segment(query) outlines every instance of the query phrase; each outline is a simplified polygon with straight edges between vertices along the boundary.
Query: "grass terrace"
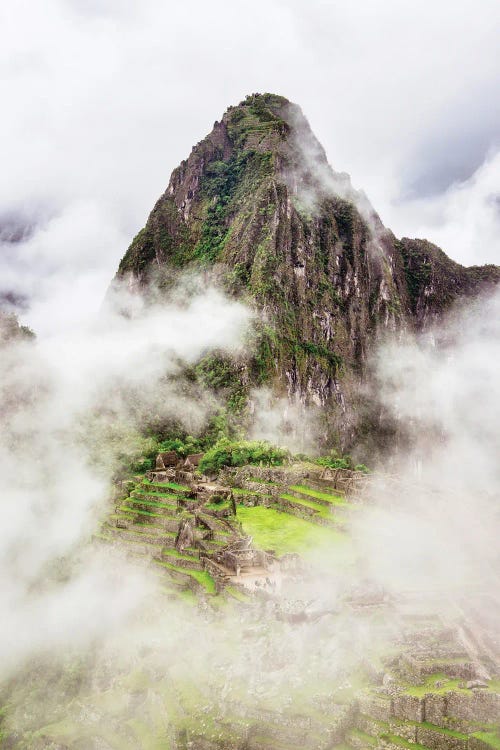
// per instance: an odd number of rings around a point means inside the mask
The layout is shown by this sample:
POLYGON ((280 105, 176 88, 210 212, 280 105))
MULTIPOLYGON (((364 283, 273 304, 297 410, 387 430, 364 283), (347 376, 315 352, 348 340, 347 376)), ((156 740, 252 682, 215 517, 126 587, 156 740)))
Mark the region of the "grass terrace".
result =
POLYGON ((380 737, 385 741, 403 748, 407 748, 410 750, 428 750, 425 746, 415 742, 411 742, 397 735, 391 734, 384 734, 380 737))
POLYGON ((312 489, 304 485, 292 485, 289 489, 312 498, 316 498, 325 501, 334 505, 340 505, 345 506, 349 504, 344 497, 312 489))
POLYGON ((305 499, 301 499, 286 493, 280 494, 280 499, 286 500, 296 505, 303 506, 303 507, 312 509, 316 514, 324 518, 328 519, 332 521, 334 520, 329 506, 321 505, 310 500, 305 499))
POLYGON ((495 750, 500 750, 500 734, 498 730, 497 731, 479 732, 474 733, 472 736, 480 740, 495 750))
POLYGON ((244 532, 252 536, 256 546, 262 549, 273 549, 278 556, 290 553, 311 553, 322 548, 331 548, 332 544, 345 544, 346 539, 345 535, 335 529, 329 527, 316 525, 309 521, 275 509, 261 506, 249 507, 239 505, 237 509, 237 519, 241 522, 244 532))
POLYGON ((171 563, 156 561, 158 565, 179 574, 189 576, 195 579, 198 583, 198 584, 204 588, 207 594, 212 595, 216 595, 216 587, 214 579, 208 572, 204 571, 192 570, 188 568, 178 567, 171 563))
MULTIPOLYGON (((145 505, 162 509, 172 510, 176 510, 177 506, 176 504, 168 503, 163 502, 154 500, 150 500, 145 496, 144 498, 135 496, 126 499, 124 502, 128 503, 132 503, 141 505, 145 505)), ((168 497, 174 497, 173 495, 168 497)))
POLYGON ((452 691, 467 694, 471 692, 464 688, 458 686, 464 682, 460 679, 451 678, 444 673, 438 672, 427 676, 421 685, 411 685, 406 688, 405 693, 415 697, 423 697, 430 693, 440 695, 452 691), (436 688, 436 681, 438 681, 443 684, 436 688))

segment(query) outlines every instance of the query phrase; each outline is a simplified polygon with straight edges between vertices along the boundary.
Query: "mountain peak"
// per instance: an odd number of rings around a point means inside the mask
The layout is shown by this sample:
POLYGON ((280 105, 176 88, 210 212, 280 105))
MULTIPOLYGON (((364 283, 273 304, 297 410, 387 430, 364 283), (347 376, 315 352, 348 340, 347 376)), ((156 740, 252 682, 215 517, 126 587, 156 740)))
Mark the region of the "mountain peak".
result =
POLYGON ((240 295, 263 312, 270 329, 258 342, 247 383, 271 381, 277 389, 303 402, 319 404, 326 415, 333 415, 342 434, 352 439, 356 420, 355 396, 374 342, 387 332, 427 327, 458 299, 475 293, 498 279, 498 269, 464 269, 441 253, 418 241, 398 240, 384 227, 364 195, 353 190, 348 175, 335 173, 299 106, 275 94, 253 94, 227 111, 207 136, 194 147, 189 157, 173 171, 166 191, 157 202, 143 230, 137 235, 121 262, 117 276, 129 278, 133 286, 146 288, 154 277, 157 288, 169 290, 173 269, 216 269, 217 277, 231 294, 240 295))

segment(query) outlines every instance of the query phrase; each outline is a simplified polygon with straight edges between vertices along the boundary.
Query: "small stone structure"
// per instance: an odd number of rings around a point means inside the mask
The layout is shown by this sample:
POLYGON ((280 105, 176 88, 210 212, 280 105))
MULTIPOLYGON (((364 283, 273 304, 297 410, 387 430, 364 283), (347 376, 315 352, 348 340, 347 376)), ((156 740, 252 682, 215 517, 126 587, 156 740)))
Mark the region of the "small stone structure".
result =
POLYGON ((176 451, 160 452, 156 458, 156 471, 162 471, 169 468, 176 467, 179 462, 179 457, 176 451))
POLYGON ((196 454, 192 454, 187 456, 184 462, 184 469, 188 471, 192 471, 198 468, 199 464, 201 460, 205 454, 203 453, 196 454))
POLYGON ((224 548, 216 558, 220 563, 238 577, 244 572, 250 568, 267 568, 267 557, 265 552, 256 549, 252 547, 252 538, 248 536, 237 540, 224 548))

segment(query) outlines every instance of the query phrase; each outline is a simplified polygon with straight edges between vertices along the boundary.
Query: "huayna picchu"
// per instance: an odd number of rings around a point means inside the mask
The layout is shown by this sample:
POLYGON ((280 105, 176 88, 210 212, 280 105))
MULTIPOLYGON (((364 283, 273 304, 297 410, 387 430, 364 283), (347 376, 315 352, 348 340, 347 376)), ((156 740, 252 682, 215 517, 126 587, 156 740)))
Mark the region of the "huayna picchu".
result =
MULTIPOLYGON (((374 396, 371 357, 380 342, 427 332, 449 312, 494 287, 500 278, 498 266, 463 268, 426 240, 397 239, 383 224, 365 196, 352 188, 348 175, 335 173, 298 106, 275 94, 254 94, 229 110, 172 175, 166 191, 120 263, 115 283, 143 296, 141 341, 150 324, 148 304, 174 301, 175 317, 161 317, 160 341, 111 368, 135 322, 118 316, 119 338, 107 359, 101 339, 83 378, 72 341, 73 371, 45 402, 51 383, 38 357, 33 361, 44 377, 31 381, 21 368, 22 392, 4 410, 7 438, 18 446, 5 525, 16 525, 18 545, 7 546, 5 579, 23 569, 27 586, 8 599, 35 625, 14 633, 24 647, 16 669, 0 682, 0 747, 11 750, 500 750, 500 642, 499 549, 493 532, 498 519, 498 471, 491 458, 495 427, 478 407, 489 370, 465 367, 457 345, 453 365, 474 388, 452 388, 450 370, 428 371, 430 412, 443 400, 447 419, 416 430, 418 450, 407 450, 408 464, 376 462, 368 441, 392 435, 374 396), (200 276, 255 311, 244 340, 229 351, 207 347, 203 320, 196 314, 202 342, 188 362, 170 344, 168 326, 176 326, 190 280, 195 288, 200 276), (295 402, 299 416, 318 409, 326 455, 299 452, 269 441, 249 432, 257 389, 282 403, 295 402), (71 513, 87 502, 93 499, 61 553, 59 542, 71 513), (36 552, 45 530, 43 510, 57 521, 49 539, 51 554, 39 562, 36 552), (82 386, 103 368, 105 386, 94 401, 82 386), (23 525, 14 512, 32 485, 35 499, 23 525), (192 435, 179 414, 190 406, 202 414, 192 435), (50 425, 33 444, 39 411, 50 425), (70 392, 79 405, 66 428, 70 392), (140 359, 142 377, 126 380, 124 369, 135 370, 140 359), (367 464, 357 462, 359 443, 364 441, 367 464), (36 405, 19 420, 20 401, 36 405), (163 356, 151 367, 150 355, 159 348, 163 356)), ((12 315, 0 315, 0 346, 8 353, 33 348, 18 343, 33 336, 12 315)), ((405 421, 418 421, 422 401, 412 395, 405 421)), ((475 337, 467 358, 482 362, 475 337)), ((65 351, 50 345, 57 362, 65 351)))
POLYGON ((299 107, 279 95, 255 94, 227 110, 210 134, 194 147, 188 159, 173 171, 167 188, 120 263, 116 280, 126 280, 131 289, 145 289, 153 284, 166 294, 178 271, 203 269, 232 294, 243 298, 262 314, 249 360, 238 366, 231 405, 241 409, 252 386, 268 383, 276 392, 308 406, 320 405, 325 434, 346 450, 368 433, 377 419, 364 400, 362 384, 374 345, 388 332, 419 332, 429 327, 454 305, 499 282, 500 270, 497 266, 464 267, 452 261, 438 247, 424 240, 397 238, 383 224, 363 194, 352 189, 348 175, 334 172, 299 107))

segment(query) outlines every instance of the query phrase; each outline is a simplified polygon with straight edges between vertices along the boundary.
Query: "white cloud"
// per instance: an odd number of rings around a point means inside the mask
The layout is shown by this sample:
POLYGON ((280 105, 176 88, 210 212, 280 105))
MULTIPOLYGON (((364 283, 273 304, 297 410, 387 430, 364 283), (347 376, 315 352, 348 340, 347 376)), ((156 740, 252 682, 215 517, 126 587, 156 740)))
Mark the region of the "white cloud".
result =
MULTIPOLYGON (((477 169, 500 122, 496 93, 499 66, 495 28, 500 18, 500 6, 493 0, 484 0, 479 13, 473 0, 447 1, 417 6, 408 2, 332 2, 285 0, 229 3, 219 0, 208 5, 196 0, 180 5, 153 0, 137 3, 22 0, 3 6, 0 27, 1 98, 5 104, 0 123, 2 170, 0 177, 0 214, 12 211, 54 219, 41 240, 47 248, 39 265, 21 267, 17 285, 36 293, 36 307, 26 319, 35 327, 49 327, 58 306, 47 303, 48 296, 71 308, 68 290, 77 273, 87 278, 86 292, 78 301, 81 318, 96 309, 126 247, 167 185, 170 173, 227 107, 254 91, 276 91, 301 104, 336 171, 349 171, 354 187, 363 189, 385 223, 401 234, 414 236, 428 225, 400 199, 416 183, 447 184, 461 169, 477 169), (70 252, 78 250, 73 277, 61 257, 60 235, 54 236, 53 263, 46 261, 53 239, 47 235, 75 221, 70 252)), ((468 256, 465 244, 454 250, 455 236, 443 233, 445 250, 453 257, 480 262, 493 259, 481 238, 468 256)), ((435 230, 427 239, 440 241, 441 195, 429 200, 429 210, 436 206, 435 230)), ((482 212, 468 224, 482 227, 482 212)))
POLYGON ((498 263, 500 259, 500 151, 491 154, 469 179, 453 184, 441 195, 400 204, 397 228, 400 234, 407 234, 405 227, 413 227, 413 236, 429 238, 444 249, 453 249, 453 258, 466 265, 489 263, 498 263))
POLYGON ((187 402, 164 377, 178 371, 179 361, 193 363, 208 347, 239 351, 251 315, 245 307, 206 287, 186 303, 138 310, 131 320, 109 312, 84 324, 61 329, 34 342, 4 346, 0 362, 0 401, 2 405, 2 430, 0 436, 0 470, 2 477, 2 526, 0 532, 0 586, 4 608, 0 626, 0 653, 3 675, 39 649, 84 641, 115 627, 140 603, 150 586, 120 560, 110 560, 87 546, 92 534, 99 530, 99 519, 109 513, 108 495, 118 456, 126 454, 142 425, 151 414, 178 418, 188 428, 207 414, 204 402, 187 402), (117 569, 127 585, 116 586, 117 569))

